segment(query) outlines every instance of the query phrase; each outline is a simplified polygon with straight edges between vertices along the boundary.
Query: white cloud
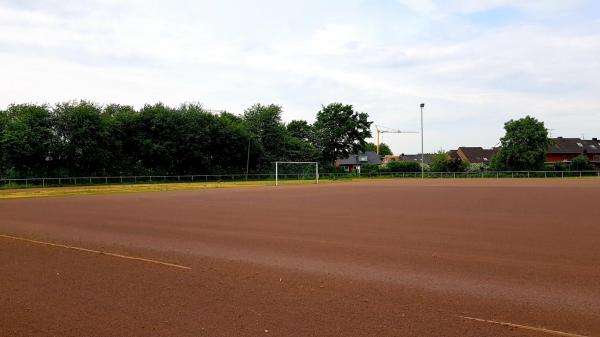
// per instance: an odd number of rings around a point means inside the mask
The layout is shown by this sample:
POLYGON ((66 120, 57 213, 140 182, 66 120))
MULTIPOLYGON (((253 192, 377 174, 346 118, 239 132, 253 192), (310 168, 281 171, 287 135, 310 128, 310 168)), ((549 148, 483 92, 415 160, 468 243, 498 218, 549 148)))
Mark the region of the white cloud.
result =
MULTIPOLYGON (((175 104, 187 101, 201 101, 205 106, 239 112, 257 101, 284 105, 286 119, 301 118, 311 120, 321 105, 335 100, 352 103, 360 110, 367 111, 378 124, 401 129, 418 129, 418 103, 426 100, 427 150, 465 145, 494 145, 501 134, 503 121, 529 113, 545 121, 564 136, 599 133, 595 125, 600 125, 600 102, 596 96, 599 89, 600 20, 581 12, 579 19, 562 24, 564 11, 576 12, 582 5, 579 1, 524 2, 518 1, 401 1, 401 7, 396 1, 257 1, 185 1, 165 2, 94 0, 96 1, 0 3, 0 107, 16 102, 53 102, 76 98, 139 105, 159 101, 175 104), (477 26, 462 19, 462 15, 499 7, 510 6, 530 15, 504 28, 477 26)), ((416 152, 420 147, 416 137, 408 136, 386 139, 397 152, 416 152)))

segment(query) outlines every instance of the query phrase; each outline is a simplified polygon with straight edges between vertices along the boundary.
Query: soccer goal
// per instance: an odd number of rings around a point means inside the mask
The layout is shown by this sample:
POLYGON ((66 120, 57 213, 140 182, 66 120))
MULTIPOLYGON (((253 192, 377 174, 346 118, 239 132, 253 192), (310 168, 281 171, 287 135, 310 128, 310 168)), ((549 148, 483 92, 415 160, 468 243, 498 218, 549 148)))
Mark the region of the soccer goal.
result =
POLYGON ((314 179, 318 185, 319 181, 319 166, 318 162, 275 162, 275 185, 278 187, 280 180, 293 179, 301 180, 314 179))

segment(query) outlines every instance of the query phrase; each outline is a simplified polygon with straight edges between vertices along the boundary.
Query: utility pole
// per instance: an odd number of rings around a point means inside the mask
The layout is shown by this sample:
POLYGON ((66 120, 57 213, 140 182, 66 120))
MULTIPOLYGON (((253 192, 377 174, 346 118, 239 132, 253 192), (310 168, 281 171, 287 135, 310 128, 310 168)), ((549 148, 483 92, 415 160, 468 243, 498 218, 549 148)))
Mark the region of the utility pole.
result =
POLYGON ((421 115, 421 166, 422 180, 424 177, 424 144, 423 125, 423 108, 425 107, 425 103, 421 103, 420 105, 421 115))

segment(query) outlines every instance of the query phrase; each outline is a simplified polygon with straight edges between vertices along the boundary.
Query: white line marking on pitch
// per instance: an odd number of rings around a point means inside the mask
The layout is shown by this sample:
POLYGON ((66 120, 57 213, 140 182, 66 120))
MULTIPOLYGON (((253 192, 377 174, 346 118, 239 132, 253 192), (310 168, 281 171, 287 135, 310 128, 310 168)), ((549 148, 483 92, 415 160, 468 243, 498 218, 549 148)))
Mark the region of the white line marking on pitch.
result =
POLYGON ((469 320, 487 323, 506 326, 534 331, 561 336, 570 337, 589 337, 583 335, 547 329, 511 323, 484 319, 465 316, 458 316, 458 317, 469 320))
POLYGON ((62 248, 84 252, 91 253, 100 254, 120 258, 134 260, 151 263, 157 264, 165 266, 189 270, 192 269, 191 267, 170 263, 162 261, 144 258, 125 255, 120 254, 116 253, 106 252, 90 249, 73 246, 41 241, 19 237, 0 234, 0 237, 3 238, 37 244, 45 245, 49 246, 62 248))

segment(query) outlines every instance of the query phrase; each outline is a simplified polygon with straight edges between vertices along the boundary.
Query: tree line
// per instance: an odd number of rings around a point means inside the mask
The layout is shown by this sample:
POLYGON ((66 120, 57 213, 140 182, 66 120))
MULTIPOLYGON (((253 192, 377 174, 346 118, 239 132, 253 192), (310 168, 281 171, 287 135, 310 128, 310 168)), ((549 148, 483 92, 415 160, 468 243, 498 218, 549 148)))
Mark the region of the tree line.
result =
POLYGON ((20 177, 46 177, 132 175, 159 175, 245 173, 247 165, 250 173, 271 172, 274 161, 317 161, 331 166, 335 160, 364 150, 368 144, 364 140, 371 137, 369 115, 355 110, 351 104, 334 103, 324 106, 317 112, 314 124, 301 120, 295 120, 285 124, 282 120, 282 108, 277 105, 255 104, 239 115, 227 112, 211 113, 198 104, 183 104, 177 107, 171 107, 160 103, 144 106, 139 109, 125 105, 101 105, 87 101, 72 101, 53 105, 43 104, 13 104, 0 113, 0 176, 13 178, 20 177))

